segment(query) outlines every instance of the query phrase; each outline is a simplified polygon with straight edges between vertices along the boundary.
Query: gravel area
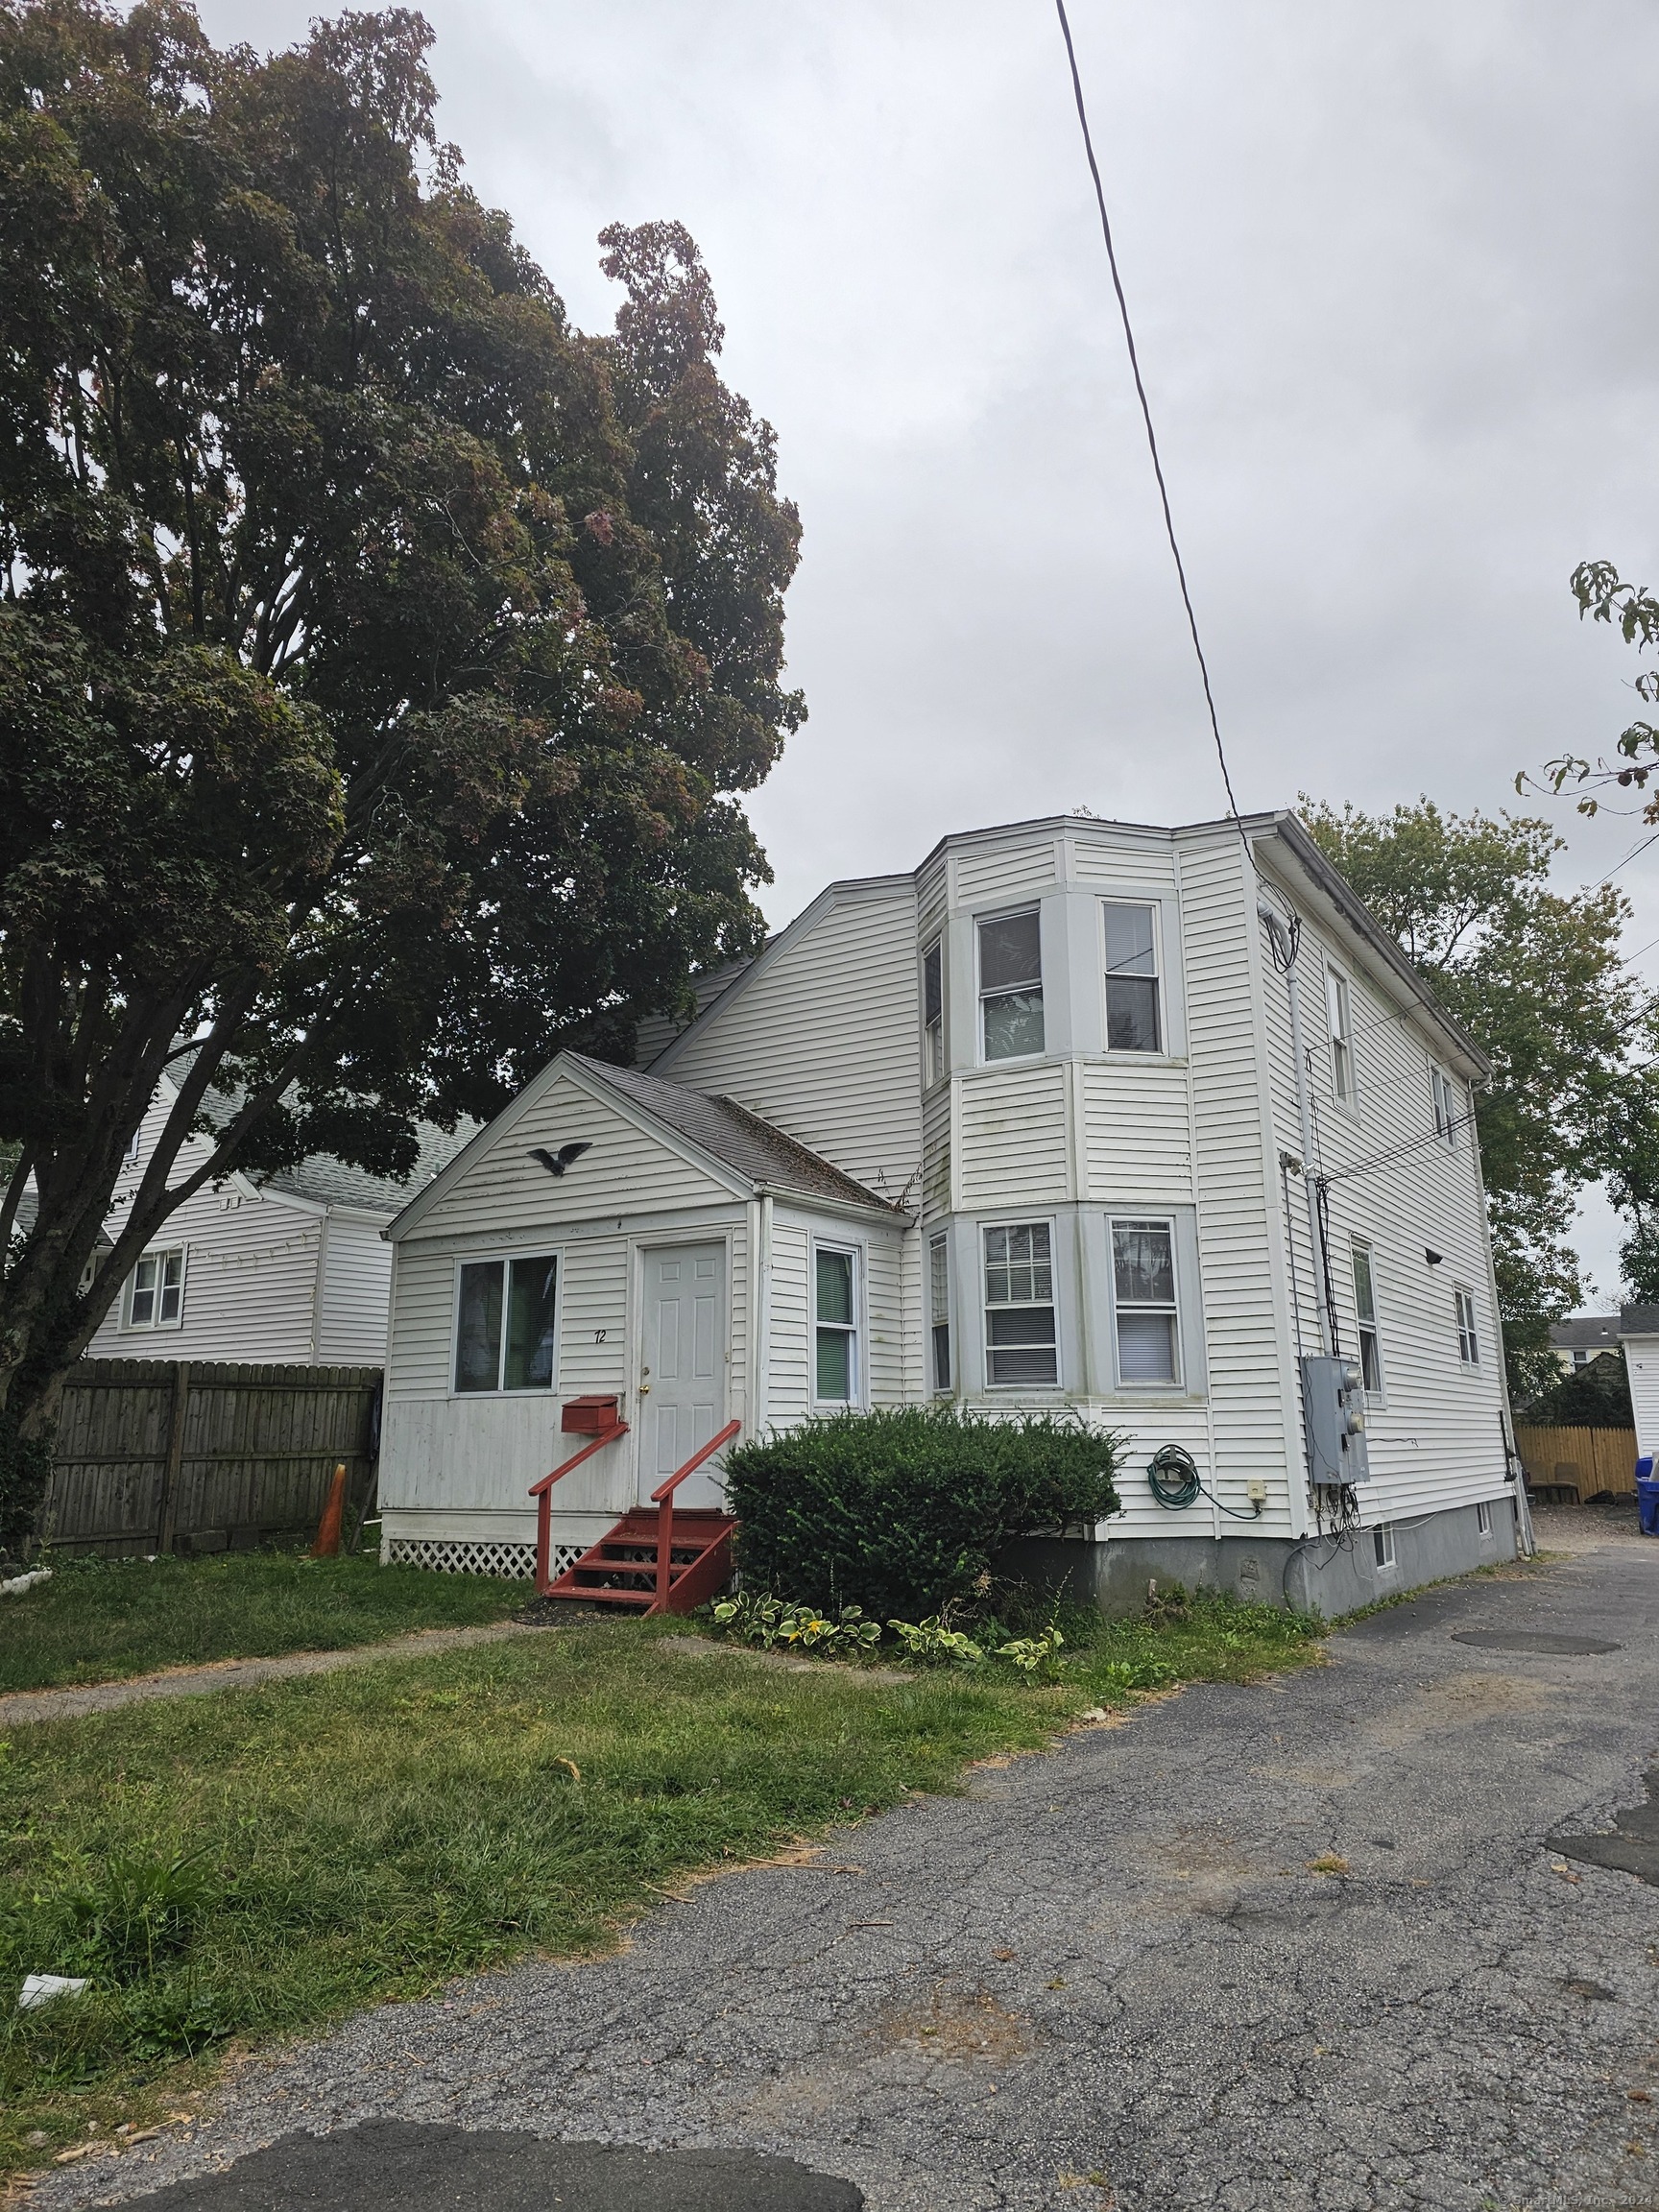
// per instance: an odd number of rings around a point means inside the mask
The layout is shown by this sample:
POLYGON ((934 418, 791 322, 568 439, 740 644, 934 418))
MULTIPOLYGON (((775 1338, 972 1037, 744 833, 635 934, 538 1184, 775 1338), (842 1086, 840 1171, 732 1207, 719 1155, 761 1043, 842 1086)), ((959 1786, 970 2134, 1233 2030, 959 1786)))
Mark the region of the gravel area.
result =
POLYGON ((514 1622, 508 1622, 442 1629, 428 1629, 369 1645, 328 1651, 306 1651, 263 1658, 227 1659, 99 1684, 13 1693, 0 1697, 0 1727, 76 1717, 157 1698, 207 1695, 280 1679, 323 1673, 386 1659, 429 1655, 494 1642, 534 1631, 514 1622))
MULTIPOLYGON (((1141 1709, 1126 1725, 1080 1729, 1050 1754, 978 1769, 965 1797, 926 1799, 836 1836, 816 1862, 754 1869, 699 1887, 642 1924, 616 1957, 571 1966, 538 1960, 457 1985, 442 2000, 373 2010, 327 2038, 243 2065, 196 2130, 48 2175, 30 2200, 41 2212, 137 2197, 290 2136, 386 2118, 600 2143, 762 2151, 856 2184, 875 2212, 1651 2212, 1659 2202, 1659 1890, 1628 1872, 1557 1857, 1551 1835, 1612 1829, 1616 1812, 1645 1804, 1644 1774, 1659 1752, 1659 1543, 1572 1546, 1544 1537, 1561 1555, 1542 1572, 1479 1578, 1382 1611, 1333 1639, 1331 1665, 1254 1687, 1203 1686, 1141 1709), (1455 1636, 1489 1630, 1617 1644, 1614 1651, 1503 1650, 1455 1636)), ((482 2142, 476 2205, 490 2208, 482 2142)))

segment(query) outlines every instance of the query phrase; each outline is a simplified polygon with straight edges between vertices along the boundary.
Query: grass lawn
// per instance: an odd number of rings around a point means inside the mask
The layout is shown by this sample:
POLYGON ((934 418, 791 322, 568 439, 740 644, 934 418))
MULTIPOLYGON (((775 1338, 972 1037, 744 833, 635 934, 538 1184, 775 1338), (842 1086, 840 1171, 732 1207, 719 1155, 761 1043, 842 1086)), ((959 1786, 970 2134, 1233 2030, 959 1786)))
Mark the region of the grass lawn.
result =
POLYGON ((155 1561, 73 1558, 55 1563, 53 1580, 0 1601, 0 1693, 101 1682, 181 1665, 362 1645, 421 1628, 469 1624, 501 1619, 522 1606, 532 1594, 526 1582, 434 1574, 416 1568, 380 1568, 371 1555, 313 1561, 299 1553, 262 1552, 192 1560, 162 1556, 155 1561))
POLYGON ((533 1948, 571 1955, 602 1946, 688 1869, 766 1855, 804 1834, 892 1806, 912 1790, 950 1791, 974 1758, 1041 1746, 1080 1709, 1132 1700, 1135 1680, 1243 1679, 1317 1656, 1314 1624, 1262 1609, 1210 1605, 1171 1623, 1093 1623, 1059 1681, 1033 1684, 988 1666, 884 1684, 850 1664, 791 1672, 737 1656, 677 1655, 660 1643, 685 1623, 580 1624, 492 1647, 19 1728, 0 1757, 0 2172, 43 2159, 88 2130, 149 2121, 207 2074, 224 2042, 312 2029, 379 1999, 418 1996, 455 1975, 533 1948), (12 2008, 22 1975, 41 1971, 89 1976, 90 1993, 24 2014, 12 2008))

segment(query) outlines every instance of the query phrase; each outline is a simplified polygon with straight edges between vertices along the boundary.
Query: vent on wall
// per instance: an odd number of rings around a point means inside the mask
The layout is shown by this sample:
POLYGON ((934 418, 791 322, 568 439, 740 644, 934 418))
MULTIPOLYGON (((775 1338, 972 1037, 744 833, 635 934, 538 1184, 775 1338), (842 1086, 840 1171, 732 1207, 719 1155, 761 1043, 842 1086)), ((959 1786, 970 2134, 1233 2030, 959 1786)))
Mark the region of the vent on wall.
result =
MULTIPOLYGON (((411 1565, 444 1573, 485 1575, 529 1580, 534 1576, 536 1549, 534 1543, 451 1539, 390 1538, 385 1554, 389 1564, 411 1565)), ((555 1544, 552 1553, 552 1572, 556 1575, 580 1554, 580 1547, 555 1544)))

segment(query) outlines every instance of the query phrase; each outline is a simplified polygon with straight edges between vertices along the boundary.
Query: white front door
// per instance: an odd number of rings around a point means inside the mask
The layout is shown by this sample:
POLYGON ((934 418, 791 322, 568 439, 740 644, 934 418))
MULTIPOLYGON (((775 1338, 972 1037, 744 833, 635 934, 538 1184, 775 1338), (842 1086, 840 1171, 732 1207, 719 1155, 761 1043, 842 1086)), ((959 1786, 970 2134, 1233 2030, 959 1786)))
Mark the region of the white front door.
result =
MULTIPOLYGON (((642 1368, 639 1382, 640 1429, 639 1495, 641 1503, 725 1424, 727 1353, 726 1247, 724 1243, 649 1250, 644 1254, 645 1294, 642 1368)), ((682 1507, 715 1507, 724 1501, 716 1471, 711 1461, 682 1482, 674 1500, 682 1507)))

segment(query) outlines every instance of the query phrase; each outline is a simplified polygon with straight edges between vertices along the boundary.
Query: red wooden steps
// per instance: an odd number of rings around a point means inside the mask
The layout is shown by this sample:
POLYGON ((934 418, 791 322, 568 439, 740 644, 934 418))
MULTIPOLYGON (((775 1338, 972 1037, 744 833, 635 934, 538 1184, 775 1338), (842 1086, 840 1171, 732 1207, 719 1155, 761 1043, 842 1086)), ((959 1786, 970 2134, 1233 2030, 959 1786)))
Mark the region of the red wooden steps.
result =
POLYGON ((615 1607, 646 1617, 658 1612, 687 1613, 721 1590, 732 1575, 732 1536, 737 1523, 718 1509, 679 1509, 673 1515, 667 1592, 659 1601, 659 1512, 640 1506, 626 1513, 610 1531, 545 1586, 544 1596, 615 1607))

